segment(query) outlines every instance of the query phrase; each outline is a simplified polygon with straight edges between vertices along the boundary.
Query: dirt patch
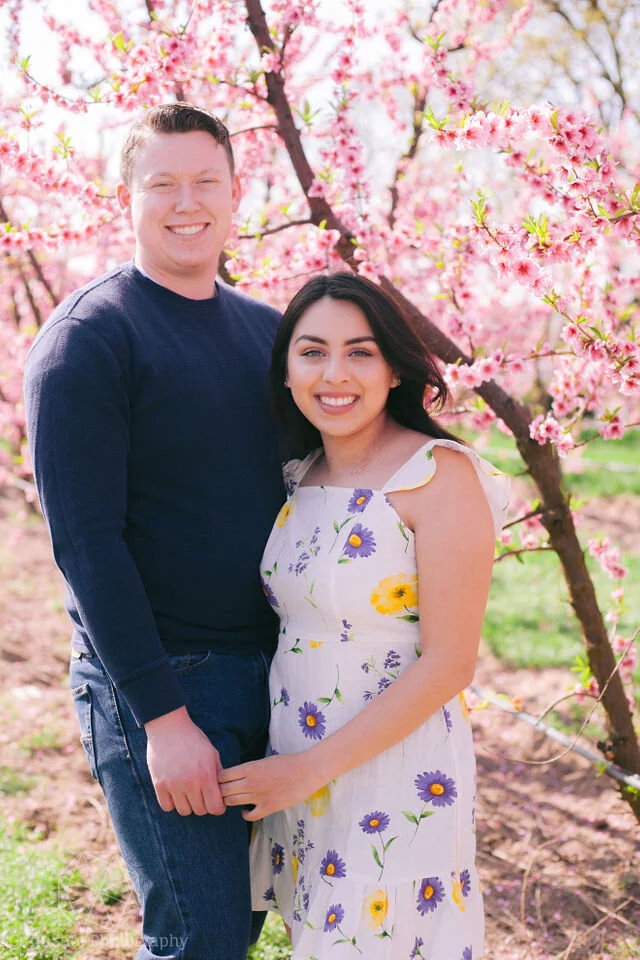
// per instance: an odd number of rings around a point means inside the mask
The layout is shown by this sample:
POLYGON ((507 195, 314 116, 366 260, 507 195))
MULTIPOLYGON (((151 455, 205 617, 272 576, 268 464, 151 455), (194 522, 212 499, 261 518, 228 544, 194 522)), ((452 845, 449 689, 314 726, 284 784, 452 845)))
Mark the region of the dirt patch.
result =
MULTIPOLYGON (((614 960, 640 956, 640 857, 636 822, 609 779, 597 776, 587 762, 571 753, 552 765, 532 766, 521 761, 560 751, 556 745, 540 747, 539 735, 495 708, 474 710, 479 785, 477 820, 478 856, 487 913, 487 960, 614 960)), ((0 795, 0 814, 28 821, 35 835, 62 847, 72 864, 77 865, 88 887, 77 891, 77 905, 83 910, 77 928, 83 939, 82 960, 130 960, 137 950, 138 907, 127 883, 122 881, 120 859, 99 787, 91 780, 81 748, 67 681, 69 625, 62 604, 62 584, 54 566, 46 533, 39 518, 21 516, 17 502, 0 498, 0 667, 3 679, 0 697, 0 766, 23 778, 24 791, 0 795)), ((536 714, 565 691, 572 678, 563 670, 528 671, 507 669, 483 649, 477 677, 479 687, 522 698, 524 709, 536 714)), ((622 543, 613 529, 619 517, 640 519, 637 502, 621 505, 621 497, 615 509, 592 502, 588 508, 599 531, 622 543)), ((633 542, 640 550, 640 531, 633 542)))

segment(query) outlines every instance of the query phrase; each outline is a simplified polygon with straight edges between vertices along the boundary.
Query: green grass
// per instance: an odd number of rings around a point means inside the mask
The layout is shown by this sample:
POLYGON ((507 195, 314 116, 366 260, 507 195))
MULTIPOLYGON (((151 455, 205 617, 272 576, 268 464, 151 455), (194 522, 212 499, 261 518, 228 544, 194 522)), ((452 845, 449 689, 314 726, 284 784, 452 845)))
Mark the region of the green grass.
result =
MULTIPOLYGON (((621 440, 606 441, 599 437, 591 441, 582 448, 582 472, 574 472, 567 469, 572 459, 561 461, 566 487, 578 499, 613 496, 624 493, 640 495, 640 429, 630 429, 621 440)), ((489 444, 484 450, 479 448, 479 452, 498 467, 513 476, 525 471, 526 467, 518 452, 513 439, 496 430, 492 430, 489 437, 489 444)), ((582 433, 582 440, 594 434, 594 428, 582 433)), ((468 436, 469 440, 473 443, 475 438, 468 436)))
POLYGON ((30 755, 41 750, 48 751, 60 751, 64 746, 64 739, 60 730, 49 727, 33 733, 21 739, 18 744, 21 750, 30 755))
POLYGON ((18 773, 10 767, 4 766, 0 766, 0 796, 15 796, 29 791, 35 782, 32 777, 25 777, 18 773))
POLYGON ((128 889, 128 882, 124 868, 119 862, 109 867, 100 866, 88 886, 105 906, 110 906, 121 901, 128 889))
POLYGON ((258 943, 249 951, 247 960, 290 960, 291 950, 282 921, 275 913, 269 912, 258 943))
POLYGON ((27 838, 25 828, 12 823, 11 827, 0 821, 0 888, 2 892, 0 899, 0 956, 6 960, 69 960, 77 945, 74 929, 76 914, 69 899, 72 889, 81 883, 78 873, 65 868, 65 861, 59 854, 27 838))
MULTIPOLYGON (((572 665, 576 655, 583 651, 580 629, 569 603, 568 591, 556 553, 551 552, 524 554, 522 564, 515 558, 508 558, 495 565, 489 602, 482 634, 496 656, 504 662, 517 667, 555 667, 572 665)), ((623 561, 629 572, 624 581, 627 610, 620 619, 619 633, 628 637, 640 623, 640 591, 636 588, 640 580, 640 554, 623 556, 623 561)), ((608 578, 593 559, 588 556, 587 564, 594 580, 601 610, 608 610, 608 594, 620 584, 608 578)))

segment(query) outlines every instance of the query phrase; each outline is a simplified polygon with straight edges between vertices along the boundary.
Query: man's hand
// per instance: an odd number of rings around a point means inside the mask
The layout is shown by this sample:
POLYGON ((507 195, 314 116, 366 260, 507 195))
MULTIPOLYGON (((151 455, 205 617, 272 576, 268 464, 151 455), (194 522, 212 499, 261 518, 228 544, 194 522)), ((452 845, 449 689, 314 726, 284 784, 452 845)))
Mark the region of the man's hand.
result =
POLYGON ((305 800, 324 785, 322 774, 312 768, 309 755, 313 752, 309 750, 298 754, 276 755, 260 760, 246 763, 220 771, 220 784, 222 795, 227 806, 254 804, 254 810, 242 812, 244 819, 251 822, 259 820, 268 815, 305 800))
POLYGON ((182 817, 193 813, 200 816, 207 814, 220 815, 224 813, 225 807, 218 782, 218 775, 222 768, 218 752, 206 735, 190 718, 185 706, 144 724, 148 739, 147 761, 159 804, 166 813, 175 809, 182 817))

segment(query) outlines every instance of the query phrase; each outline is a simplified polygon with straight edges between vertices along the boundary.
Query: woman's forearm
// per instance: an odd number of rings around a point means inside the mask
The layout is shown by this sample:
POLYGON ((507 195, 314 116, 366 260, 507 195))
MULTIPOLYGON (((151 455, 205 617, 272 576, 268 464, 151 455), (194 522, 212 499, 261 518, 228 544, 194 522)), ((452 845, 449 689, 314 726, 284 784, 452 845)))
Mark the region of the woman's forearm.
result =
POLYGON ((372 702, 337 731, 303 754, 305 761, 317 774, 322 786, 378 755, 410 735, 441 707, 468 685, 473 677, 474 663, 462 664, 449 654, 443 660, 426 654, 410 667, 372 702))

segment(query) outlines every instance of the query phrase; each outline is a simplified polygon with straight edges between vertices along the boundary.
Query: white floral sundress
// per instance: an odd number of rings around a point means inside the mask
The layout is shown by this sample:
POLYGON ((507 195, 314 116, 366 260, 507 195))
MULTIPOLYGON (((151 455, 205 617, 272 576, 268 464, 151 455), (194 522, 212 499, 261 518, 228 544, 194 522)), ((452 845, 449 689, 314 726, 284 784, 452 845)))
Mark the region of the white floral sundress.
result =
MULTIPOLYGON (((292 930, 294 960, 477 960, 482 956, 484 928, 482 900, 475 864, 475 758, 467 709, 461 692, 404 740, 332 782, 300 804, 265 818, 256 825, 251 846, 253 908, 278 910, 292 930)), ((510 480, 470 449, 454 441, 430 439, 379 490, 298 485, 321 451, 286 466, 289 496, 276 521, 260 566, 265 593, 281 620, 278 648, 270 670, 271 721, 270 740, 272 753, 295 753, 309 748, 350 720, 420 656, 420 643, 416 560, 413 536, 385 494, 425 486, 435 476, 438 445, 462 452, 473 462, 491 508, 498 536, 507 510, 510 480)))

